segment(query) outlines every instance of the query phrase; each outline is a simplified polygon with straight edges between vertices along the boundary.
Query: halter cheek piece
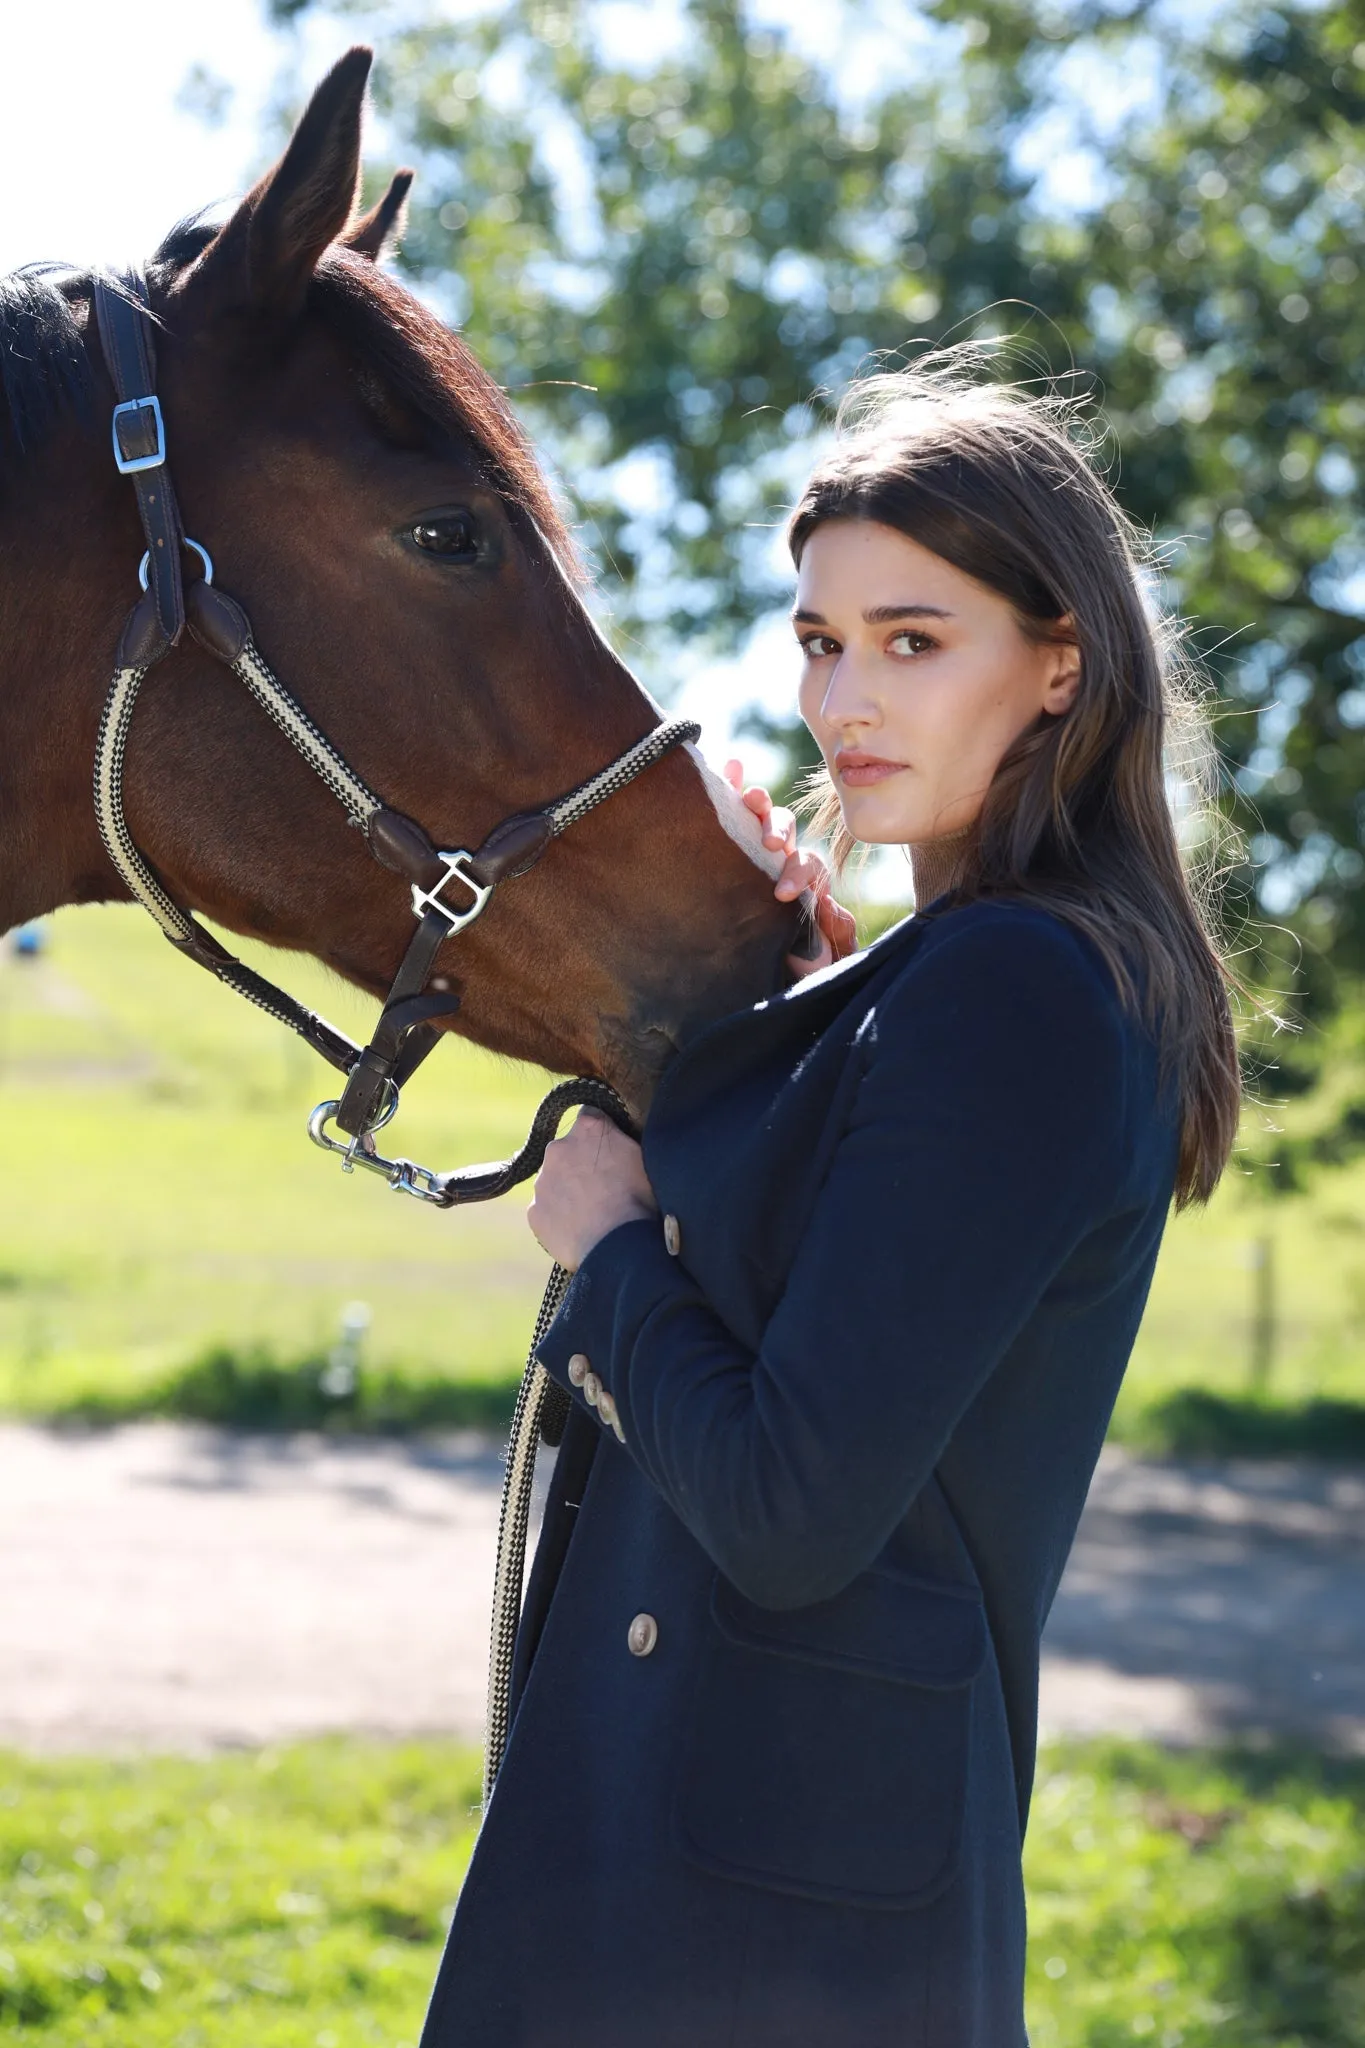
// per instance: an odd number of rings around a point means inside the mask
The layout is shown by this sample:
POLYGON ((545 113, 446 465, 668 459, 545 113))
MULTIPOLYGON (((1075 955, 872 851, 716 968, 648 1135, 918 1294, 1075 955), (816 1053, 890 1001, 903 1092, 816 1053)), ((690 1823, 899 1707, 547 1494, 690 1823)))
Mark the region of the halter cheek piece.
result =
MULTIPOLYGON (((626 1106, 608 1084, 592 1077, 566 1081, 546 1095, 521 1150, 509 1161, 442 1172, 378 1154, 373 1139, 397 1109, 400 1089, 435 1044, 460 999, 427 986, 439 948, 478 919, 497 887, 528 872, 563 832, 701 729, 685 719, 665 720, 590 779, 540 809, 508 816, 473 850, 439 851, 422 826, 377 798, 274 674, 255 644, 246 611, 215 584, 210 554, 184 532, 167 461, 165 425, 156 389, 152 315, 145 276, 135 269, 93 284, 97 328, 116 399, 111 426, 115 464, 132 481, 147 544, 138 575, 143 591, 124 624, 98 734, 94 793, 98 826, 110 861, 176 948, 299 1035, 347 1078, 340 1097, 320 1104, 309 1119, 310 1136, 344 1163, 382 1174, 394 1189, 443 1207, 492 1199, 537 1172, 565 1110, 574 1104, 596 1107, 629 1132, 626 1106), (185 632, 232 671, 342 805, 377 860, 410 883, 416 926, 368 1044, 363 1049, 229 952, 170 896, 131 838, 123 807, 123 766, 129 729, 141 683, 185 632), (198 556, 203 575, 186 586, 181 573, 183 549, 198 556)), ((499 1533, 490 1666, 485 1792, 490 1794, 506 1739, 512 1651, 519 1616, 535 1444, 562 1436, 569 1403, 537 1363, 535 1353, 569 1279, 557 1265, 546 1291, 511 1430, 499 1533)))
MULTIPOLYGON (((382 1173, 396 1189, 442 1206, 495 1197, 537 1170, 548 1135, 535 1146, 545 1111, 514 1161, 445 1173, 377 1156, 371 1136, 393 1117, 401 1087, 435 1044, 460 998, 427 987, 438 949, 480 916, 497 887, 528 872, 563 832, 679 745, 700 736, 697 724, 677 719, 662 722, 596 775, 540 809, 506 817, 474 851, 439 851, 423 827, 376 796, 274 674, 255 643, 244 608, 214 584, 213 565, 204 546, 184 534, 166 456, 165 426, 156 390, 152 323, 145 277, 134 271, 94 283, 94 302, 100 341, 117 398, 111 425, 115 463, 133 484, 148 546, 138 571, 144 593, 126 617, 99 732, 95 785, 96 819, 110 859, 132 892, 179 950, 296 1032, 347 1078, 339 1100, 319 1105, 308 1125, 315 1142, 355 1165, 382 1173), (171 898, 130 837, 123 810, 123 764, 128 732, 141 683, 187 628, 194 640, 229 667, 342 805, 377 860, 410 883, 416 927, 368 1044, 362 1049, 231 954, 171 898), (198 555, 203 576, 187 586, 182 579, 182 551, 198 555), (333 1122, 347 1139, 327 1135, 333 1122)), ((546 1103, 589 1102, 623 1121, 625 1110, 603 1082, 583 1080, 564 1084, 546 1103)))

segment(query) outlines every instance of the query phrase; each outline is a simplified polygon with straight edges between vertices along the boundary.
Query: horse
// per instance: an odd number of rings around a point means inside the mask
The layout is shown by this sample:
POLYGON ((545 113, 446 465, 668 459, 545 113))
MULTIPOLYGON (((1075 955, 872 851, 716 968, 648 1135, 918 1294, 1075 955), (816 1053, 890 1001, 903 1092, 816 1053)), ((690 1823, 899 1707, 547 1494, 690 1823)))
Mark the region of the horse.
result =
MULTIPOLYGON (((333 747, 438 847, 476 847, 507 814, 535 809, 593 775, 659 725, 660 711, 594 625, 568 524, 507 400, 467 347, 380 263, 397 232, 411 174, 403 171, 369 213, 358 213, 362 122, 372 52, 356 46, 320 82, 280 159, 220 226, 182 221, 146 266, 160 405, 186 533, 185 578, 208 552, 277 672, 333 747)), ((640 1119, 666 1062, 708 1021, 778 990, 805 908, 777 903, 755 819, 690 746, 673 750, 571 829, 437 953, 433 983, 453 998, 437 1026, 553 1072, 601 1077, 640 1119)), ((31 267, 0 282, 0 930, 73 903, 125 900, 131 891, 98 829, 90 786, 102 705, 143 542, 137 504, 109 452, 110 381, 93 312, 99 277, 31 267)), ((382 1000, 414 931, 411 890, 372 850, 219 658, 184 632, 148 675, 127 750, 123 800, 131 836, 168 897, 231 931, 316 958, 382 1000)))

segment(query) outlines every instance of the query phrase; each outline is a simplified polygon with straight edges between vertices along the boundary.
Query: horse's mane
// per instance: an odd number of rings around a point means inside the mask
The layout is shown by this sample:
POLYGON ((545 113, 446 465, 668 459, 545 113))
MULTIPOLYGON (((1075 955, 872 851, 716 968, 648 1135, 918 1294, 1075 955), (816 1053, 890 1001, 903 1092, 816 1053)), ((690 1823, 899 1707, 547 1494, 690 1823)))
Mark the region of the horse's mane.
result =
MULTIPOLYGON (((574 564, 573 542, 524 432, 501 391, 463 342, 376 265, 346 251, 326 255, 314 275, 308 304, 360 363, 440 434, 475 444, 489 485, 527 514, 566 566, 574 564)), ((0 485, 14 474, 62 417, 90 416, 94 376, 72 303, 89 296, 94 278, 56 265, 37 264, 0 277, 0 485)), ((218 228, 194 216, 172 228, 148 266, 154 284, 167 284, 201 255, 218 228)))
POLYGON ((92 380, 81 333, 67 296, 54 281, 55 266, 34 265, 0 277, 0 479, 18 466, 66 412, 88 413, 92 380))

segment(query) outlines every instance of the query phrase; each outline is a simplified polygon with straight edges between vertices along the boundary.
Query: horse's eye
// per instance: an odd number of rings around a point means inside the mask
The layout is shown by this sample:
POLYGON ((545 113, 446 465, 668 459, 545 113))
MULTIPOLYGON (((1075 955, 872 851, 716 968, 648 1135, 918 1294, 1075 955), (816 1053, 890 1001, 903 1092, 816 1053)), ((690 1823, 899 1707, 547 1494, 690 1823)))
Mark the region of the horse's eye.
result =
POLYGON ((411 529, 411 538, 418 548, 447 560, 471 560, 477 555, 477 541, 473 520, 467 512, 450 512, 433 515, 417 522, 411 529))

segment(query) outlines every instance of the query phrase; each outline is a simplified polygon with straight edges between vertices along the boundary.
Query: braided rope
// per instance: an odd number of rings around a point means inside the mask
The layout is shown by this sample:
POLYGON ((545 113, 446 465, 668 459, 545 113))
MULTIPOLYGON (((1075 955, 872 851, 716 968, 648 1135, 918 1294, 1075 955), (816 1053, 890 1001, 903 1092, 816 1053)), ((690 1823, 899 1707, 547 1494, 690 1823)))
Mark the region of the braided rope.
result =
POLYGON ((520 1620, 535 1459, 547 1397, 556 1387, 535 1355, 565 1295, 570 1274, 555 1263, 543 1295, 517 1399, 509 1439, 499 1520, 491 1621, 483 1795, 485 1809, 490 1801, 505 1750, 509 1731, 511 1670, 520 1620))
MULTIPOLYGON (((556 1263, 546 1285, 519 1390, 507 1448, 498 1530, 490 1632, 483 1804, 490 1800, 509 1732, 512 1665, 521 1612, 535 1458, 538 1442, 558 1442, 569 1403, 539 1363, 537 1352, 566 1292, 570 1274, 556 1263)), ((453 1203, 490 1199, 537 1173, 567 1108, 576 1105, 599 1109, 630 1136, 635 1132, 620 1096, 604 1081, 586 1077, 557 1084, 541 1102, 526 1141, 516 1155, 501 1164, 442 1176, 442 1193, 453 1203)))
POLYGON ((206 951, 207 936, 194 918, 179 907, 161 885, 130 836, 124 809, 123 790, 127 740, 139 690, 150 665, 117 669, 102 712, 95 753, 94 798, 97 826, 110 860, 136 900, 152 915, 165 937, 179 947, 192 949, 221 981, 266 1014, 307 1039, 332 1064, 347 1072, 360 1050, 311 1011, 231 955, 206 951))
POLYGON ((109 857, 135 898, 151 913, 166 937, 178 943, 193 939, 196 929, 192 919, 171 900, 143 859, 129 833, 123 809, 123 775, 128 732, 139 689, 151 665, 117 669, 101 716, 95 756, 94 799, 98 829, 109 857))
POLYGON ((380 801, 354 771, 273 672, 250 637, 231 668, 271 718, 346 809, 354 822, 363 825, 380 807, 380 801))
POLYGON ((623 789, 641 773, 681 743, 698 740, 701 729, 697 722, 675 717, 662 723, 604 769, 547 807, 555 837, 610 797, 623 789))

